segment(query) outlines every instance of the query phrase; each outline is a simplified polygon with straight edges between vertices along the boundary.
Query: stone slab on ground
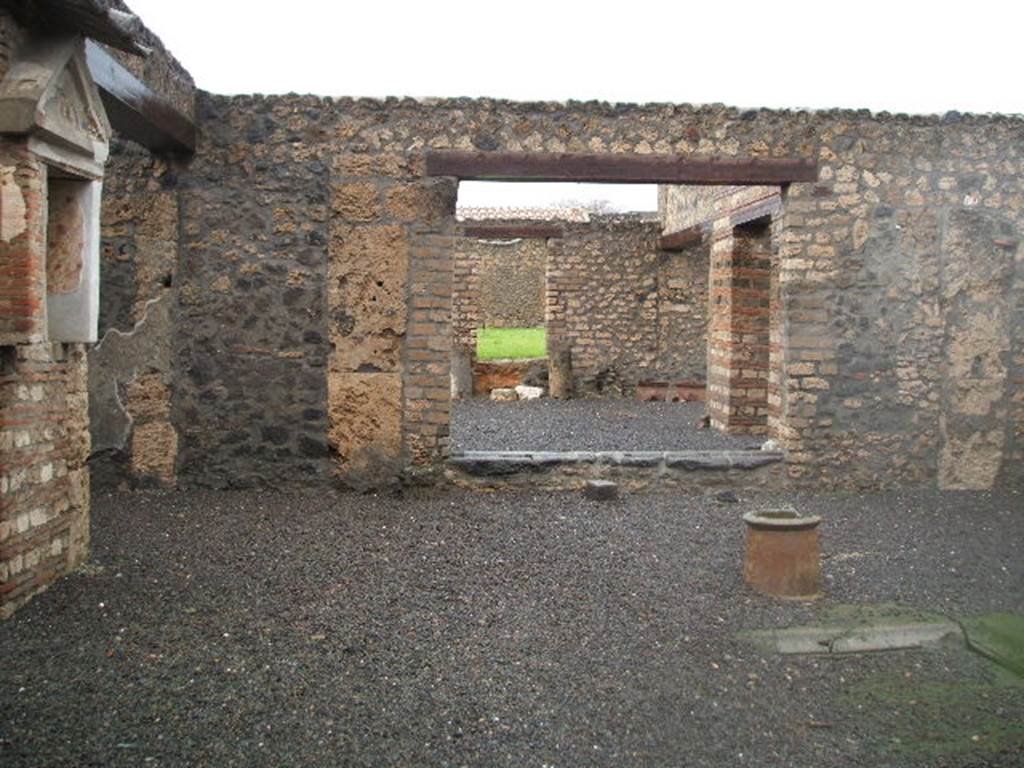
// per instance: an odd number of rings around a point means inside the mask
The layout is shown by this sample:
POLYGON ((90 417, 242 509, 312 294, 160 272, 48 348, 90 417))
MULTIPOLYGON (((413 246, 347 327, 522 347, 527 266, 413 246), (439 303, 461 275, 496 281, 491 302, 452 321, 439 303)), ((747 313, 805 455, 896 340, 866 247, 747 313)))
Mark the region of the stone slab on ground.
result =
POLYGON ((661 467, 685 471, 708 470, 755 469, 783 461, 783 454, 758 451, 722 450, 718 451, 468 451, 453 453, 448 464, 475 475, 507 474, 511 471, 540 470, 561 465, 600 465, 620 467, 653 468, 661 467))
POLYGON ((833 606, 823 612, 818 623, 794 627, 748 631, 741 633, 742 638, 751 642, 762 650, 784 654, 836 654, 902 650, 918 648, 939 642, 950 636, 959 636, 962 630, 956 622, 941 615, 894 604, 876 605, 845 605, 833 606))

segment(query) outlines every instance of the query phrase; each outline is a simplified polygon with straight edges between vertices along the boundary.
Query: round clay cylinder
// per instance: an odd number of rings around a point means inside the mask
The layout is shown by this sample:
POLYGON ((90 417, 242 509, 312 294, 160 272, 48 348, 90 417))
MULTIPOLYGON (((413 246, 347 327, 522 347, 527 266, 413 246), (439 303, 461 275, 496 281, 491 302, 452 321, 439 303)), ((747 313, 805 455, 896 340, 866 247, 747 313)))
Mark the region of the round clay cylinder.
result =
POLYGON ((816 516, 802 517, 789 510, 749 512, 743 516, 747 527, 745 579, 753 587, 762 593, 783 598, 809 599, 819 596, 821 587, 821 565, 818 526, 822 518, 816 516))

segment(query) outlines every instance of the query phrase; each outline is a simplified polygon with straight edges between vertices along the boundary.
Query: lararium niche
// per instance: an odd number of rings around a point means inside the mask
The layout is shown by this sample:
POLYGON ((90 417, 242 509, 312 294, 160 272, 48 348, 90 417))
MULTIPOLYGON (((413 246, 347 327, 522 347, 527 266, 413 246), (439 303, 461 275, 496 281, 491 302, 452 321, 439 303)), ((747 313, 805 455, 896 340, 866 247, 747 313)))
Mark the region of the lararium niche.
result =
POLYGON ((43 40, 21 52, 0 85, 0 134, 4 134, 3 195, 4 244, 10 243, 24 230, 28 247, 18 248, 26 273, 27 306, 40 322, 23 324, 28 337, 14 341, 93 342, 97 341, 99 304, 99 254, 101 183, 111 130, 85 59, 84 39, 75 36, 43 40), (45 286, 45 310, 38 294, 40 286, 45 286), (38 269, 37 256, 42 255, 45 269, 38 269), (11 214, 23 210, 21 218, 11 214))

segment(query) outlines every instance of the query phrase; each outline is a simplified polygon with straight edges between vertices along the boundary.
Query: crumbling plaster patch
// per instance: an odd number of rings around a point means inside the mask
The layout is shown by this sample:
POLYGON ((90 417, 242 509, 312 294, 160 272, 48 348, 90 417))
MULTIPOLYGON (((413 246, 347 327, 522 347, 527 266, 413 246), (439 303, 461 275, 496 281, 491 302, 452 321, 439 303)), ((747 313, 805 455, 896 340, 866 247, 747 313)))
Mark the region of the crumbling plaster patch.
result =
POLYGON ((91 351, 89 359, 90 425, 93 453, 131 451, 133 470, 145 475, 151 475, 164 484, 174 484, 174 467, 177 450, 177 434, 170 422, 170 390, 167 383, 171 371, 169 338, 171 331, 170 309, 174 295, 168 292, 146 303, 142 319, 129 333, 111 328, 91 351))
POLYGON ((15 179, 16 167, 0 167, 0 239, 7 244, 25 232, 28 226, 26 217, 27 211, 23 194, 15 179))

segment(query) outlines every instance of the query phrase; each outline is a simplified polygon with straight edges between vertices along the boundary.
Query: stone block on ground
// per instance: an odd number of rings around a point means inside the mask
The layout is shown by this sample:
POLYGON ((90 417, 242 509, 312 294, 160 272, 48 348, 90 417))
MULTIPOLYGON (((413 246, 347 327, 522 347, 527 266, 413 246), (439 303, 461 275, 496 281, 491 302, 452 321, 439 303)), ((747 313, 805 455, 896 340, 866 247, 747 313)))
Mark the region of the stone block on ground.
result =
POLYGON ((494 388, 490 394, 490 399, 494 401, 515 401, 519 399, 518 395, 515 389, 507 388, 494 388))
POLYGON ((541 398, 544 394, 544 389, 541 387, 537 387, 525 385, 519 385, 514 388, 519 400, 532 400, 541 398))
POLYGON ((587 499, 606 501, 607 500, 613 500, 618 498, 618 484, 612 481, 600 480, 588 480, 584 488, 584 494, 587 499))

